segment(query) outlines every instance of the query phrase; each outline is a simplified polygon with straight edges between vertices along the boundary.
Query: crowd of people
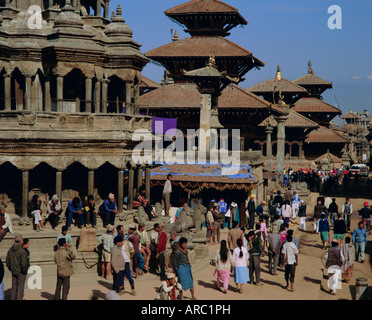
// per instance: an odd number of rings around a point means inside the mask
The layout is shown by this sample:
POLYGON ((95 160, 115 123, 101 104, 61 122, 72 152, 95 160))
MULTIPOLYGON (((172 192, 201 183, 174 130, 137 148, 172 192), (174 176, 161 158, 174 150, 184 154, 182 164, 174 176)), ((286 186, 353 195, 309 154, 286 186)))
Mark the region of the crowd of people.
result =
MULTIPOLYGON (((307 184, 307 188, 312 192, 335 194, 341 191, 345 191, 348 187, 360 183, 358 182, 362 179, 358 173, 352 174, 348 167, 327 171, 316 169, 308 170, 310 169, 304 169, 294 170, 290 168, 284 171, 283 180, 277 173, 273 178, 273 180, 282 180, 285 187, 290 187, 293 182, 304 182, 307 184)), ((368 176, 364 178, 365 192, 371 192, 372 179, 368 176)))
MULTIPOLYGON (((367 241, 367 231, 370 235, 370 220, 372 212, 367 201, 359 212, 361 219, 357 228, 348 236, 351 226, 351 215, 355 212, 348 197, 339 209, 335 198, 331 199, 328 195, 319 195, 313 207, 288 186, 283 194, 279 190, 267 203, 263 201, 257 205, 253 195, 249 196, 244 213, 240 213, 237 204, 232 202, 228 205, 222 197, 218 202, 212 199, 208 205, 205 217, 206 237, 210 245, 218 244, 218 249, 214 257, 215 269, 213 276, 217 277, 216 288, 226 294, 228 290, 230 277, 233 276, 236 292, 243 293, 244 285, 248 283, 262 286, 261 275, 262 256, 268 255, 268 269, 270 274, 277 275, 278 268, 284 268, 285 289, 294 291, 294 280, 299 261, 299 242, 295 235, 295 225, 301 231, 306 231, 308 218, 313 218, 313 232, 319 234, 322 247, 327 253, 327 267, 338 265, 342 271, 342 278, 348 282, 352 277, 354 260, 363 263, 365 259, 365 248, 367 241), (228 229, 227 240, 222 239, 221 230, 228 229), (246 219, 242 219, 242 214, 246 214, 246 219)), ((94 197, 90 195, 84 203, 78 197, 69 201, 66 211, 66 223, 59 229, 58 220, 63 210, 58 196, 54 195, 47 204, 47 219, 43 222, 40 197, 34 195, 29 204, 29 213, 33 218, 35 230, 39 231, 45 229, 45 224, 49 221, 53 229, 61 231, 56 240, 55 261, 57 268, 57 280, 54 300, 67 299, 70 287, 70 278, 74 273, 72 262, 76 259, 72 246, 72 239, 69 233, 73 218, 79 227, 96 227, 97 221, 95 217, 100 216, 106 231, 98 240, 97 250, 100 254, 101 276, 107 280, 112 280, 112 290, 109 294, 118 297, 126 293, 125 281, 129 282, 132 295, 136 295, 135 284, 136 279, 149 272, 158 274, 162 282, 158 290, 158 299, 167 300, 183 299, 185 291, 190 290, 191 298, 195 299, 194 283, 188 249, 188 240, 172 231, 168 235, 162 222, 154 223, 152 232, 147 233, 145 223, 129 224, 126 234, 123 225, 115 225, 115 218, 118 212, 114 195, 110 193, 100 207, 96 211, 94 197)), ((6 265, 12 276, 11 299, 23 299, 25 281, 30 262, 29 241, 16 234, 14 243, 7 253, 6 265)), ((0 205, 0 240, 9 232, 13 232, 10 218, 5 212, 5 208, 0 205)), ((149 206, 142 188, 134 200, 145 207, 149 206)), ((4 299, 4 291, 3 282, 4 270, 0 269, 0 299, 4 299)), ((166 200, 165 216, 170 217, 170 195, 163 195, 166 200)), ((170 183, 164 187, 165 193, 171 193, 171 174, 166 181, 170 183)), ((153 210, 149 208, 149 221, 156 217, 153 210)), ((181 207, 177 212, 175 221, 183 211, 181 207)), ((337 288, 331 288, 330 293, 335 295, 337 288)))
MULTIPOLYGON (((217 288, 226 293, 230 276, 230 272, 234 272, 234 279, 237 286, 237 291, 242 292, 244 283, 260 285, 261 260, 267 249, 269 274, 276 275, 278 266, 284 266, 286 288, 294 292, 294 281, 296 269, 298 265, 299 243, 294 236, 294 226, 298 225, 298 230, 306 231, 306 223, 309 218, 313 220, 313 232, 319 234, 323 249, 329 252, 336 252, 328 259, 327 267, 337 265, 342 271, 342 277, 347 283, 352 277, 354 260, 363 263, 365 259, 365 249, 367 242, 367 232, 371 234, 370 225, 372 214, 369 203, 365 202, 362 209, 358 211, 361 220, 355 230, 348 236, 351 226, 351 215, 354 213, 350 198, 346 198, 339 210, 335 197, 332 199, 328 196, 319 195, 313 208, 300 198, 297 192, 288 187, 283 195, 279 190, 276 195, 272 195, 268 203, 264 201, 257 205, 254 200, 254 195, 250 196, 246 209, 247 221, 246 225, 240 224, 236 214, 231 213, 235 206, 234 202, 228 207, 222 198, 218 203, 213 199, 209 205, 206 217, 207 236, 210 244, 220 243, 220 248, 216 254, 217 288), (229 228, 227 241, 221 239, 220 232, 225 227, 229 228), (244 274, 240 268, 244 266, 244 274), (331 238, 331 229, 334 233, 331 238)), ((332 286, 330 293, 335 294, 337 289, 332 286)))

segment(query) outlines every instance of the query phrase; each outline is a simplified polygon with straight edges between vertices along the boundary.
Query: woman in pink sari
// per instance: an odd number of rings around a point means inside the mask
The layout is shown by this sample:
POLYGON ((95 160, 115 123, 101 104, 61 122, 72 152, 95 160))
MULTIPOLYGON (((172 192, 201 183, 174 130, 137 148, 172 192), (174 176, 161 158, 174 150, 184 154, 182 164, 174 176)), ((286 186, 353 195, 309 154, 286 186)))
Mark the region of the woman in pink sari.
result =
POLYGON ((228 289, 230 274, 230 273, 234 266, 234 263, 232 255, 230 251, 227 246, 226 240, 222 240, 220 248, 216 253, 215 259, 216 263, 216 269, 213 275, 214 276, 217 272, 217 288, 226 294, 228 289), (221 287, 221 282, 223 285, 223 290, 221 287))

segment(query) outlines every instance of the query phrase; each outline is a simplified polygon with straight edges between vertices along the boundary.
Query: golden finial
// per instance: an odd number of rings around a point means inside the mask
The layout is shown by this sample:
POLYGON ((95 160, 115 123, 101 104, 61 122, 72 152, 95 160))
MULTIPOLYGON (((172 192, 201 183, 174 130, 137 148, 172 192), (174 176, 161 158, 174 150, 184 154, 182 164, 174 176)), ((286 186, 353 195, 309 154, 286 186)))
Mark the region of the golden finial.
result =
POLYGON ((282 75, 280 66, 279 63, 277 69, 276 78, 277 80, 281 80, 282 79, 282 75))
POLYGON ((178 41, 179 39, 178 33, 177 30, 177 28, 174 33, 172 41, 173 40, 174 41, 178 41))
POLYGON ((212 68, 216 68, 216 64, 215 57, 213 54, 211 54, 209 59, 206 65, 207 67, 212 68))

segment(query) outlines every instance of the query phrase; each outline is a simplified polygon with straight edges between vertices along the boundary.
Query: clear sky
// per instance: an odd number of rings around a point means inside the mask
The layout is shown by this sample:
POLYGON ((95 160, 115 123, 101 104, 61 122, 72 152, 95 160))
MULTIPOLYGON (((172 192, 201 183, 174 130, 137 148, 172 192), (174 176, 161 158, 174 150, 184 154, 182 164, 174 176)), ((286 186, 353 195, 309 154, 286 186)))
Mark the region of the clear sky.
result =
MULTIPOLYGON (((306 74, 308 60, 311 59, 315 75, 334 83, 334 89, 327 90, 323 96, 325 101, 340 108, 343 112, 369 110, 372 114, 372 0, 262 0, 258 1, 248 0, 226 0, 225 2, 237 8, 242 16, 248 21, 248 26, 238 27, 232 30, 229 39, 252 52, 254 56, 264 62, 266 66, 258 70, 252 70, 246 74, 245 81, 240 84, 244 89, 275 76, 276 68, 279 63, 284 78, 294 80, 306 74), (342 11, 342 29, 328 29, 328 19, 333 15, 328 13, 328 8, 332 5, 338 5, 342 11)), ((187 2, 187 0, 110 0, 110 11, 115 10, 118 3, 122 6, 124 18, 133 31, 133 38, 142 45, 143 53, 170 42, 172 29, 177 29, 180 38, 188 37, 181 27, 164 15, 164 11, 179 4, 187 2)), ((164 69, 150 62, 145 68, 142 74, 160 83, 164 69)))

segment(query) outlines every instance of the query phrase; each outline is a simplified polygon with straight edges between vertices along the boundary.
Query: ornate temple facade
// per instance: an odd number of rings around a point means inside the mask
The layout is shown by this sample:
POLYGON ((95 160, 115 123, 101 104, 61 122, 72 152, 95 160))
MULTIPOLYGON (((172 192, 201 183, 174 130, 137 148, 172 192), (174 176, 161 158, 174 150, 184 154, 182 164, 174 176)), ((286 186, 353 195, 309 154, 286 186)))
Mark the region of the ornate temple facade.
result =
MULTIPOLYGON (((317 168, 317 159, 327 154, 330 154, 346 166, 350 165, 352 153, 350 148, 352 144, 347 135, 333 127, 331 121, 337 116, 342 115, 341 110, 325 102, 321 96, 324 91, 333 87, 331 83, 316 76, 312 68, 311 60, 308 64, 308 73, 304 76, 292 81, 285 79, 279 65, 275 77, 247 89, 250 92, 260 96, 269 102, 275 103, 275 100, 282 99, 284 103, 290 106, 290 115, 285 123, 286 131, 286 144, 285 149, 286 167, 290 167, 294 169, 305 168, 317 168)), ((276 151, 276 141, 267 136, 272 132, 275 132, 275 124, 270 117, 263 121, 257 134, 256 145, 263 150, 268 150, 267 141, 271 141, 273 156, 275 156, 276 151)), ((273 163, 275 169, 275 161, 273 163)))
MULTIPOLYGON (((210 73, 210 79, 213 74, 223 75, 231 79, 231 83, 226 86, 213 104, 218 112, 218 118, 210 121, 211 127, 228 129, 229 140, 233 129, 240 129, 240 141, 241 163, 251 166, 258 182, 250 192, 259 196, 256 201, 261 201, 265 196, 263 190, 263 167, 264 159, 260 151, 251 151, 255 144, 257 126, 271 114, 277 115, 282 114, 279 107, 243 89, 238 84, 251 69, 264 67, 264 63, 254 56, 251 52, 228 39, 229 34, 235 27, 247 25, 247 21, 242 17, 238 10, 230 5, 218 0, 192 0, 165 11, 165 15, 178 24, 184 25, 184 31, 191 36, 181 39, 176 31, 171 42, 144 53, 147 57, 164 66, 166 70, 164 80, 160 88, 148 92, 140 96, 141 111, 155 117, 177 119, 177 126, 187 139, 187 129, 201 129, 203 104, 203 93, 196 80, 190 80, 191 75, 210 73), (212 63, 214 68, 208 68, 212 63)), ((236 201, 244 207, 244 197, 240 195, 236 201)), ((306 93, 306 89, 300 89, 306 93)))
POLYGON ((27 217, 27 202, 34 192, 45 195, 45 200, 55 192, 66 202, 76 195, 83 197, 93 193, 98 200, 107 197, 109 192, 115 193, 119 204, 123 204, 124 192, 124 173, 129 169, 128 199, 133 197, 135 178, 142 184, 142 174, 133 174, 136 167, 131 160, 133 147, 132 134, 138 128, 152 130, 152 117, 139 115, 139 99, 142 80, 141 71, 150 60, 140 52, 140 45, 132 37, 133 32, 125 22, 120 5, 109 18, 108 0, 47 0, 0 0, 0 193, 1 201, 8 205, 8 210, 27 217), (36 6, 41 9, 40 13, 29 7, 36 6))

